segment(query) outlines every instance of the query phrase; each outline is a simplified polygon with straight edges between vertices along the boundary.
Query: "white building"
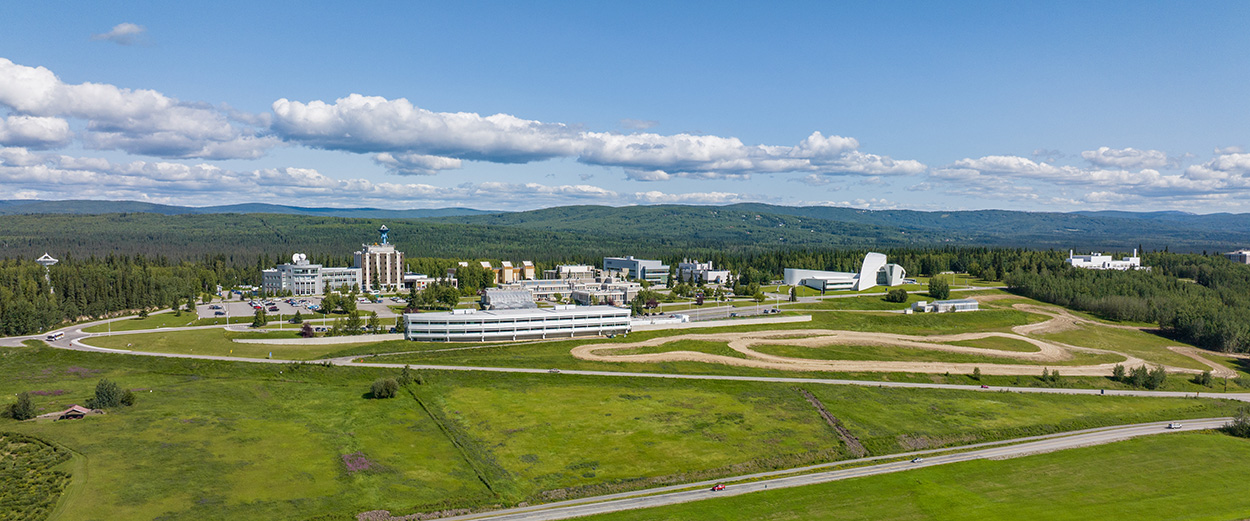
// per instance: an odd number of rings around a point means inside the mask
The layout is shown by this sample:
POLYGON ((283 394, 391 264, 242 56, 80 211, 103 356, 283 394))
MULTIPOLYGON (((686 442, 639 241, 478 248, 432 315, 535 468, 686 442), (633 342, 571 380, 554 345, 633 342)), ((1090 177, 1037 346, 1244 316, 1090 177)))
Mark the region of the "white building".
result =
POLYGON ((896 286, 904 284, 906 273, 902 267, 896 264, 887 264, 887 257, 883 254, 871 252, 865 255, 859 273, 836 272, 788 268, 784 270, 783 280, 784 284, 793 286, 802 285, 823 291, 828 290, 845 290, 860 291, 880 285, 887 286, 896 286))
POLYGON ((684 282, 688 282, 723 283, 728 281, 731 273, 727 270, 715 270, 711 262, 691 261, 687 259, 678 264, 678 279, 684 282))
POLYGON ((1233 252, 1225 253, 1224 256, 1234 262, 1241 264, 1250 264, 1250 250, 1240 250, 1233 252))
POLYGON ((603 271, 608 275, 619 273, 624 277, 639 280, 645 280, 652 284, 668 285, 670 267, 657 260, 636 259, 633 255, 621 258, 615 257, 605 257, 603 261, 603 271))
POLYGON ((573 301, 581 305, 604 304, 624 306, 633 300, 642 289, 640 283, 625 281, 615 281, 608 279, 604 282, 574 284, 575 289, 571 292, 570 297, 573 301))
POLYGON ((533 294, 527 290, 488 288, 483 291, 481 302, 486 309, 494 310, 517 309, 536 309, 537 305, 534 300, 533 294))
POLYGON ((602 336, 628 333, 630 329, 630 309, 607 306, 558 306, 553 309, 483 310, 461 309, 445 312, 404 314, 405 328, 405 338, 414 341, 439 341, 460 342, 505 341, 527 339, 568 338, 579 336, 598 335, 602 336))
POLYGON ((930 302, 922 301, 917 302, 912 305, 911 311, 926 313, 937 313, 956 312, 975 311, 979 310, 979 302, 973 299, 954 299, 950 300, 942 300, 930 302))
POLYGON ((1079 268, 1101 270, 1134 270, 1143 269, 1140 262, 1140 258, 1137 254, 1137 250, 1133 250, 1133 255, 1117 261, 1110 256, 1099 253, 1092 253, 1089 255, 1074 255, 1071 249, 1069 257, 1065 262, 1075 267, 1079 268))
POLYGON ((362 250, 354 252, 354 267, 359 268, 361 272, 362 289, 373 291, 380 291, 384 289, 398 289, 403 283, 404 277, 403 252, 397 251, 394 246, 387 243, 387 229, 384 225, 380 230, 382 234, 382 244, 362 245, 362 250))
POLYGON ((349 290, 360 285, 361 277, 359 268, 328 268, 318 264, 313 264, 308 261, 306 255, 299 253, 292 255, 292 263, 279 265, 273 269, 262 270, 262 290, 269 294, 288 292, 293 295, 319 295, 331 290, 349 290))
POLYGON ((596 277, 596 270, 593 266, 585 265, 558 265, 555 270, 543 270, 543 279, 551 280, 560 279, 589 280, 594 280, 596 277))

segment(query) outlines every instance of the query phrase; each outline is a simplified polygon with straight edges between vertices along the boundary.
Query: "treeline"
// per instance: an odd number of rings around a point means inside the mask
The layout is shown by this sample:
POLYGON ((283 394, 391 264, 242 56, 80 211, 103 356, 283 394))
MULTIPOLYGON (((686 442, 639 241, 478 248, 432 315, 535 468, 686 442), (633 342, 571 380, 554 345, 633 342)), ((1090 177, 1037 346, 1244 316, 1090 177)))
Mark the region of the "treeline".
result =
POLYGON ((249 282, 255 278, 251 270, 231 266, 221 256, 209 256, 197 262, 184 261, 175 263, 163 258, 108 256, 103 258, 63 259, 49 270, 47 279, 43 267, 31 261, 0 260, 0 335, 6 336, 30 334, 48 329, 58 324, 86 317, 102 317, 118 311, 173 307, 198 298, 203 293, 215 292, 217 285, 229 287, 249 282))
POLYGON ((1250 352, 1250 266, 1235 264, 1223 258, 1192 254, 1151 253, 1143 256, 1143 264, 1152 267, 1151 271, 1107 271, 1075 269, 1064 266, 1013 270, 1004 280, 1011 290, 1028 297, 1092 313, 1108 319, 1157 323, 1164 332, 1180 340, 1205 348, 1226 352, 1250 352))

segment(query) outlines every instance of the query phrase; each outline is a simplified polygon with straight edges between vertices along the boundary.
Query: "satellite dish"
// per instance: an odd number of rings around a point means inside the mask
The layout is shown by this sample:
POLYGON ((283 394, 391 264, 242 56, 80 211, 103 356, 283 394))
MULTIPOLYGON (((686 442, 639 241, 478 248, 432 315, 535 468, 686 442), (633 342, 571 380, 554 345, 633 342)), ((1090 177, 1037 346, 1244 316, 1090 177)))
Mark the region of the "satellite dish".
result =
POLYGON ((292 256, 292 261, 294 264, 298 264, 306 260, 306 255, 301 253, 297 253, 292 256))

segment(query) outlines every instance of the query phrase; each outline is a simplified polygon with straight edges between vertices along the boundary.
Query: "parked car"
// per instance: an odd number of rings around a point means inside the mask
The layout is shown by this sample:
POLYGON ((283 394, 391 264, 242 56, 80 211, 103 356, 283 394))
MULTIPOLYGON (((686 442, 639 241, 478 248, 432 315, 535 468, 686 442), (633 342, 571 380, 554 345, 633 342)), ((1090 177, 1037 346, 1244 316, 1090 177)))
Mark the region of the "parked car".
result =
POLYGON ((276 312, 279 310, 277 306, 270 305, 267 309, 272 312, 276 312))
POLYGON ((222 306, 218 305, 211 305, 210 304, 209 309, 215 310, 219 310, 222 309, 222 306))
POLYGON ((223 311, 217 311, 213 314, 216 316, 221 316, 225 315, 225 312, 223 311))

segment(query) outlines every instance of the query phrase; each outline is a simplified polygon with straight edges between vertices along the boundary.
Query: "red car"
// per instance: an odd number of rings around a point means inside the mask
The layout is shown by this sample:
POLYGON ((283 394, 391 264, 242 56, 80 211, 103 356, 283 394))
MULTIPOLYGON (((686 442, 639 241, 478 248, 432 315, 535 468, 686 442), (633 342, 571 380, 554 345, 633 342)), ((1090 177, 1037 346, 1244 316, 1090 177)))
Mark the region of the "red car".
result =
POLYGON ((727 487, 723 484, 718 484, 713 487, 712 487, 711 491, 721 491, 725 489, 727 487))

